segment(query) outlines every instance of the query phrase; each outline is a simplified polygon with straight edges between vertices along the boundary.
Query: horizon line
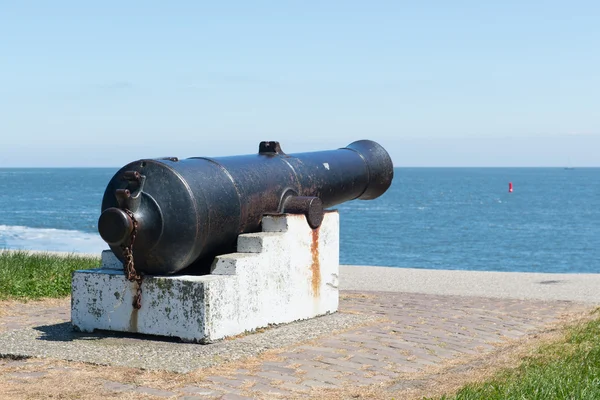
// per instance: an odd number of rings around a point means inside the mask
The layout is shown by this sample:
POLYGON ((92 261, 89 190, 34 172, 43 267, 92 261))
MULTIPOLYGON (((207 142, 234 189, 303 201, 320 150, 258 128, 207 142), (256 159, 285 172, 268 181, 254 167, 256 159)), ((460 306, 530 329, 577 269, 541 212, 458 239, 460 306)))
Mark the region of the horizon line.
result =
MULTIPOLYGON (((600 165, 567 166, 522 166, 517 165, 515 166, 479 166, 475 165, 471 166, 422 166, 400 165, 394 165, 393 168, 421 168, 425 169, 430 168, 462 169, 471 168, 529 168, 533 169, 535 168, 542 169, 540 168, 551 169, 565 169, 569 170, 576 169, 589 169, 600 168, 600 165)), ((114 166, 0 166, 0 169, 121 169, 124 165, 116 167, 114 166)))

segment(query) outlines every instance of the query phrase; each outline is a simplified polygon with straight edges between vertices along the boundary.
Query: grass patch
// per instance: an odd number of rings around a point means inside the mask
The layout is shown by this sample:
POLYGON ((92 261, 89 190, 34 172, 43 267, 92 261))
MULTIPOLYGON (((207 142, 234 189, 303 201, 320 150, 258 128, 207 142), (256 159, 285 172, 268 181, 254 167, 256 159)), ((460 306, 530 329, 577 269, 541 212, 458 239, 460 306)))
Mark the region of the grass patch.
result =
POLYGON ((524 359, 518 368, 500 371, 493 380, 467 385, 453 395, 442 396, 441 400, 468 400, 483 399, 487 400, 538 399, 600 399, 600 319, 597 319, 566 328, 566 333, 561 340, 540 346, 529 356, 524 359))
POLYGON ((98 258, 74 255, 63 256, 43 253, 44 254, 31 253, 23 251, 0 251, 0 300, 13 299, 26 299, 57 298, 69 295, 71 291, 71 280, 73 271, 83 269, 98 268, 100 263, 98 258))

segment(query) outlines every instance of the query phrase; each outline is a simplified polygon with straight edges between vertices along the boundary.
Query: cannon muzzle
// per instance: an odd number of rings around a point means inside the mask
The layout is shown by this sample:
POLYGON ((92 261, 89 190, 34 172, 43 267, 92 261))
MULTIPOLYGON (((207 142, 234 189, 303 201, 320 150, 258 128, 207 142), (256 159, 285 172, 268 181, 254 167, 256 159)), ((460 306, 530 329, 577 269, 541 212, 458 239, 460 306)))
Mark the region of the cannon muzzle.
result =
POLYGON ((380 196, 390 187, 393 177, 393 164, 386 150, 374 141, 362 140, 337 150, 288 155, 283 152, 278 142, 261 142, 258 154, 216 158, 195 157, 181 160, 176 158, 146 159, 133 162, 120 169, 110 181, 104 194, 98 226, 100 234, 118 258, 123 259, 122 249, 135 234, 133 249, 137 270, 147 274, 165 275, 175 273, 203 259, 235 250, 236 238, 240 234, 259 230, 262 216, 268 213, 301 213, 305 215, 310 226, 315 229, 322 223, 323 209, 354 199, 370 200, 380 196))

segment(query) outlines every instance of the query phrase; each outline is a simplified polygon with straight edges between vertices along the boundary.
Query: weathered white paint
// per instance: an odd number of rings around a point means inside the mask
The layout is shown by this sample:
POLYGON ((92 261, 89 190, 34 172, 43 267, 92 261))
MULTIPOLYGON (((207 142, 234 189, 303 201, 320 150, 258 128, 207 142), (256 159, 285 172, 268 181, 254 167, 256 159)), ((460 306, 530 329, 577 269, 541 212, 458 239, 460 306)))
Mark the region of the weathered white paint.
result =
POLYGON ((72 297, 72 323, 78 329, 89 332, 98 329, 178 337, 187 341, 209 342, 273 324, 281 324, 334 312, 338 310, 339 234, 339 217, 337 211, 327 212, 320 228, 314 231, 307 225, 304 215, 264 216, 262 225, 264 232, 240 235, 238 239, 238 252, 217 257, 212 266, 210 276, 146 276, 143 283, 142 308, 136 312, 131 305, 137 284, 125 280, 120 263, 110 251, 102 252, 103 269, 76 271, 73 276, 72 297))

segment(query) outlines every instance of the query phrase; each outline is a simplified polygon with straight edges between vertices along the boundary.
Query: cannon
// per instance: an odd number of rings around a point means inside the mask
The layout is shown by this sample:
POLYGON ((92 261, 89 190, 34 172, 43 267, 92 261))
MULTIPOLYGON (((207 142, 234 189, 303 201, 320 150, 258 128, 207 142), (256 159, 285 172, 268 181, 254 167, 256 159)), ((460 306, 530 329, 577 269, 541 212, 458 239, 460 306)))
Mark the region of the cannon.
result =
POLYGON ((260 142, 258 154, 214 158, 196 157, 180 160, 175 157, 134 161, 121 168, 108 183, 102 202, 102 210, 98 223, 99 234, 122 262, 128 251, 133 255, 136 270, 144 274, 171 275, 217 255, 233 251, 239 234, 259 231, 263 215, 273 213, 289 213, 304 214, 309 225, 314 229, 318 228, 323 218, 324 209, 354 199, 368 200, 377 198, 390 187, 393 177, 393 164, 385 149, 373 141, 359 140, 342 149, 288 155, 283 152, 278 142, 260 142))

